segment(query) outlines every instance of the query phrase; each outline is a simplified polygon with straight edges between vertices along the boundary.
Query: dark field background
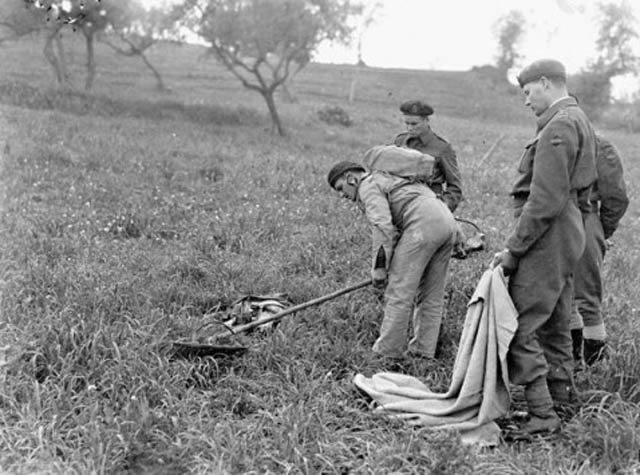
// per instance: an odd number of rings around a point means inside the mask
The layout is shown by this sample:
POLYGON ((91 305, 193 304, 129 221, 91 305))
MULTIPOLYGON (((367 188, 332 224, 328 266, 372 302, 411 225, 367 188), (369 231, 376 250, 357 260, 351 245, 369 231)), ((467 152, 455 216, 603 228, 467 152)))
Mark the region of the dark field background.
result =
MULTIPOLYGON (((523 144, 534 134, 534 119, 517 90, 495 85, 473 72, 394 70, 311 64, 288 86, 294 101, 281 94, 278 104, 288 136, 274 136, 261 96, 246 90, 199 47, 164 44, 149 55, 173 93, 156 93, 154 79, 139 61, 117 57, 105 49, 97 49, 98 73, 93 94, 56 90, 38 38, 0 47, 1 238, 0 243, 0 472, 5 473, 124 473, 149 474, 224 473, 639 474, 640 390, 638 300, 639 223, 637 206, 638 136, 595 127, 614 142, 623 156, 631 203, 605 262, 606 292, 604 309, 611 341, 611 357, 580 380, 587 402, 559 436, 527 444, 515 443, 482 450, 461 446, 456 434, 415 429, 373 414, 352 384, 353 374, 376 372, 369 353, 383 312, 373 293, 365 289, 286 318, 274 332, 238 336, 233 342, 250 346, 245 356, 226 360, 169 360, 163 343, 196 334, 202 338, 217 331, 207 315, 247 293, 286 292, 294 303, 302 303, 368 277, 369 236, 364 217, 350 204, 330 192, 324 176, 335 160, 358 159, 369 146, 389 142, 403 129, 397 105, 403 100, 420 96, 436 107, 432 128, 452 143, 458 154, 467 197, 456 214, 479 224, 488 236, 489 250, 451 264, 441 361, 414 363, 411 371, 435 389, 446 389, 469 296, 511 227, 509 192, 523 144), (354 120, 350 128, 319 121, 318 110, 339 104, 354 120), (494 154, 481 163, 484 153, 504 134, 494 154), (354 77, 358 85, 354 103, 347 100, 354 77)), ((79 38, 68 38, 71 71, 79 89, 84 77, 84 55, 79 38)))

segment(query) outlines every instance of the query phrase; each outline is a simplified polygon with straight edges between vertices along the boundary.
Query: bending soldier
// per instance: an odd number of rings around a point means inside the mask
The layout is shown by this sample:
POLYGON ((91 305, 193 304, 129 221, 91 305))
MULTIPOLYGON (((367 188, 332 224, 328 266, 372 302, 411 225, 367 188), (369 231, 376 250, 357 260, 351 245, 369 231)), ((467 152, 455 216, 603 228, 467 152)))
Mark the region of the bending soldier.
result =
POLYGON ((373 346, 373 353, 394 360, 404 357, 406 352, 413 356, 434 357, 438 340, 443 312, 446 275, 454 241, 456 225, 453 216, 445 204, 436 197, 435 193, 423 184, 379 170, 368 172, 359 163, 345 161, 337 164, 328 173, 328 183, 345 198, 357 202, 370 224, 372 235, 372 278, 376 287, 383 288, 386 284, 384 313, 379 336, 373 346), (407 345, 409 322, 413 322, 413 336, 407 345))
POLYGON ((492 266, 501 265, 509 278, 509 292, 518 312, 518 328, 508 352, 509 377, 512 383, 525 386, 525 397, 530 418, 521 429, 529 433, 557 430, 561 424, 553 404, 571 403, 573 361, 570 325, 573 290, 573 273, 585 246, 585 234, 582 215, 590 207, 589 194, 596 176, 595 163, 595 137, 589 121, 574 99, 567 95, 565 66, 554 60, 540 60, 530 64, 519 73, 518 80, 525 96, 525 105, 531 108, 537 117, 536 137, 527 143, 518 167, 519 174, 513 189, 515 228, 506 241, 506 249, 495 256, 492 266))

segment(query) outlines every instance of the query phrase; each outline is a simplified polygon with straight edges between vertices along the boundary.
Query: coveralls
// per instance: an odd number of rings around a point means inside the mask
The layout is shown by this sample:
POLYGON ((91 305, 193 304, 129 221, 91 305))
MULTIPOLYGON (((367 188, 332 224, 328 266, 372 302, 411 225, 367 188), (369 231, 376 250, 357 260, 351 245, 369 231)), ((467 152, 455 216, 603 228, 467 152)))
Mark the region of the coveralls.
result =
POLYGON ((446 205, 427 186, 381 171, 374 171, 362 179, 358 188, 358 203, 364 211, 372 230, 373 263, 374 269, 381 247, 384 251, 388 278, 385 294, 384 316, 381 325, 379 337, 372 348, 374 352, 390 357, 401 357, 406 351, 428 357, 434 357, 442 319, 446 274, 455 236, 455 220, 446 205), (411 320, 413 325, 413 335, 407 346, 407 336, 411 320))
MULTIPOLYGON (((506 246, 510 253, 519 259, 518 267, 510 277, 509 291, 518 313, 518 329, 511 344, 508 359, 510 379, 513 383, 545 388, 541 394, 525 392, 530 412, 547 405, 550 391, 553 397, 555 387, 567 388, 571 385, 573 365, 572 344, 570 329, 571 307, 573 291, 573 271, 584 249, 585 235, 581 211, 586 211, 590 205, 589 193, 596 176, 595 163, 595 135, 588 120, 573 98, 566 97, 552 104, 537 120, 537 136, 526 144, 518 169, 519 175, 512 192, 514 200, 514 214, 517 219, 516 227, 508 239, 506 246)), ((552 409, 549 405, 540 411, 552 409)))
POLYGON ((434 165, 433 173, 427 182, 427 184, 438 196, 442 198, 452 212, 454 212, 462 199, 462 184, 461 175, 459 170, 455 152, 449 143, 430 129, 416 137, 412 137, 407 133, 402 133, 396 136, 394 143, 395 145, 415 149, 434 157, 436 161, 434 165))
POLYGON ((609 141, 598 135, 596 135, 596 158, 597 180, 592 190, 590 212, 585 215, 586 246, 575 273, 575 282, 572 330, 585 327, 585 339, 604 340, 606 336, 601 310, 602 298, 602 268, 606 245, 605 240, 612 236, 628 206, 629 202, 623 177, 623 169, 619 153, 609 141))

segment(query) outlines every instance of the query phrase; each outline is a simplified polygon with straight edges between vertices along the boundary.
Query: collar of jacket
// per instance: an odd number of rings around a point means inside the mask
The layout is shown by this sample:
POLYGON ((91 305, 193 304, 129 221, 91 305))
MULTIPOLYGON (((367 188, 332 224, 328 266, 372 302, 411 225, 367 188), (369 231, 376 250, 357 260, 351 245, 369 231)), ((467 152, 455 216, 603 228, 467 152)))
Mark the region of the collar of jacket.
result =
MULTIPOLYGON (((434 132, 433 132, 430 127, 428 130, 422 133, 415 138, 417 138, 421 141, 423 145, 427 145, 433 138, 434 136, 434 132)), ((409 137, 405 142, 408 141, 409 137)))
POLYGON ((362 175, 357 185, 356 192, 356 203, 364 212, 364 205, 361 200, 360 197, 359 192, 362 181, 367 178, 371 176, 373 174, 370 172, 366 172, 366 173, 362 175))
POLYGON ((577 106, 577 101, 573 98, 569 96, 561 99, 552 104, 537 120, 537 132, 541 131, 555 115, 558 111, 568 106, 577 106))

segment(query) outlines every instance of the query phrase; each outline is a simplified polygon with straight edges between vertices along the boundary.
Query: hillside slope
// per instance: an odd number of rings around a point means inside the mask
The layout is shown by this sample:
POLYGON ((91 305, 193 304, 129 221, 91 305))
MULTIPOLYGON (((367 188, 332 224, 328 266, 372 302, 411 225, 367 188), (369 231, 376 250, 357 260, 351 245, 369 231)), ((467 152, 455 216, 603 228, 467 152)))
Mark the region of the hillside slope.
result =
MULTIPOLYGON (((435 108, 438 115, 496 122, 530 124, 529 112, 523 107, 520 95, 506 83, 495 86, 478 74, 470 72, 430 71, 375 68, 312 63, 293 79, 289 89, 297 102, 310 105, 326 103, 343 105, 347 108, 370 107, 396 115, 398 103, 409 98, 419 97, 430 102, 435 108), (355 102, 347 103, 353 80, 356 84, 355 102)), ((106 46, 98 44, 96 50, 97 72, 94 94, 155 100, 161 97, 192 104, 213 104, 242 105, 266 111, 261 96, 245 89, 200 46, 167 44, 155 46, 149 53, 150 59, 174 93, 167 97, 154 90, 154 78, 139 59, 118 56, 106 46)), ((4 66, 0 72, 0 82, 18 81, 42 88, 54 86, 53 73, 42 52, 42 39, 37 36, 23 41, 3 44, 0 50, 0 60, 4 66)), ((73 82, 79 90, 84 80, 85 56, 81 37, 67 32, 64 40, 73 82)), ((279 106, 285 119, 290 105, 284 96, 280 96, 279 106)))

